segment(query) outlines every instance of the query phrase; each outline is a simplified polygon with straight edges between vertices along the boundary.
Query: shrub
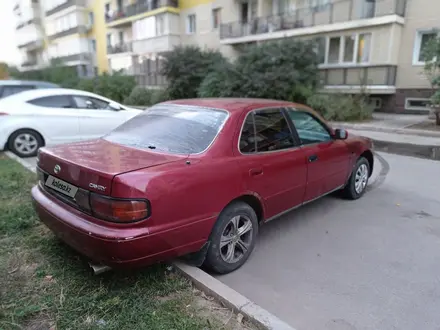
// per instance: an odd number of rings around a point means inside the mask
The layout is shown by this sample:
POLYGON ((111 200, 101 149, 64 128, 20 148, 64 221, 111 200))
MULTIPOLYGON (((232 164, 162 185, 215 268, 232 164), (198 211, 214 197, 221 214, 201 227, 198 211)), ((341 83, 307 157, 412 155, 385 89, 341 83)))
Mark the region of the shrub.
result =
POLYGON ((117 73, 110 75, 105 73, 93 79, 95 84, 93 92, 118 102, 122 103, 125 98, 129 96, 136 84, 134 77, 130 76, 126 76, 119 73, 117 73))
POLYGON ((76 89, 83 90, 83 91, 92 92, 94 91, 95 83, 95 79, 80 79, 76 87, 76 89))
POLYGON ((151 98, 151 103, 152 105, 170 100, 173 98, 170 98, 170 97, 167 89, 160 89, 156 90, 153 90, 153 92, 151 98))
POLYGON ((241 96, 240 88, 241 80, 240 74, 233 64, 229 63, 221 63, 223 64, 216 65, 213 71, 208 74, 203 80, 201 84, 198 89, 198 97, 228 97, 241 96))
POLYGON ((357 121, 371 119, 374 108, 369 101, 368 97, 362 94, 355 95, 339 94, 316 94, 308 98, 307 103, 308 105, 323 116, 326 120, 333 121, 357 121))
POLYGON ((154 92, 153 90, 142 87, 135 87, 132 91, 129 96, 125 98, 124 103, 124 104, 128 105, 139 106, 150 106, 152 103, 152 97, 154 92))
POLYGON ((210 72, 214 70, 215 66, 227 61, 220 52, 211 50, 206 51, 194 46, 187 46, 183 47, 177 47, 172 51, 166 54, 164 64, 161 72, 166 78, 168 82, 167 94, 173 99, 186 98, 193 98, 197 97, 197 92, 200 85, 203 80, 210 72))

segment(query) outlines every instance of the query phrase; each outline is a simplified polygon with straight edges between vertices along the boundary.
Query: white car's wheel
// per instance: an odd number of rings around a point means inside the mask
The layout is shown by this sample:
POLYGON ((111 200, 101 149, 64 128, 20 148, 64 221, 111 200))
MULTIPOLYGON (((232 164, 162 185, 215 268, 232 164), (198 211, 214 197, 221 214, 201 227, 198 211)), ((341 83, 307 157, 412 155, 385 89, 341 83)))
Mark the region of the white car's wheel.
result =
POLYGON ((43 140, 40 134, 33 130, 26 129, 22 129, 15 132, 9 137, 8 142, 8 149, 20 157, 32 157, 36 156, 39 148, 43 146, 43 140))

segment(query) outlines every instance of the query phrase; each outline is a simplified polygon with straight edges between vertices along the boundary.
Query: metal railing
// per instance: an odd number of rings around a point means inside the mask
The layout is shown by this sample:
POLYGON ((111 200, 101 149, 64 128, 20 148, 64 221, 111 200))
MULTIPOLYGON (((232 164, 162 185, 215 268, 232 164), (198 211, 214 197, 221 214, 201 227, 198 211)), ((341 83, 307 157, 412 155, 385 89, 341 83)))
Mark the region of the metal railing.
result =
POLYGON ((320 69, 321 81, 322 84, 328 86, 339 86, 343 85, 348 87, 351 86, 358 86, 362 85, 367 86, 395 86, 396 82, 397 66, 393 65, 370 65, 372 66, 358 67, 344 67, 340 68, 336 67, 332 68, 326 68, 320 69))
POLYGON ((236 38, 288 30, 350 21, 392 15, 404 16, 406 9, 406 0, 382 0, 378 2, 365 2, 365 4, 360 6, 356 0, 333 0, 335 1, 323 6, 302 8, 281 14, 254 18, 246 22, 240 21, 229 23, 221 24, 220 29, 220 39, 236 38))
POLYGON ((107 52, 110 54, 116 54, 120 53, 131 52, 133 51, 132 42, 126 42, 126 43, 114 45, 111 45, 107 47, 107 52))
POLYGON ((171 7, 178 8, 178 0, 153 0, 151 1, 140 1, 136 3, 129 5, 124 8, 120 8, 111 15, 108 13, 105 14, 106 22, 108 23, 139 14, 161 8, 166 7, 171 7))
POLYGON ((78 25, 78 26, 59 32, 56 33, 48 36, 49 39, 51 40, 63 37, 69 35, 79 33, 79 34, 83 34, 87 33, 88 27, 85 25, 78 25))

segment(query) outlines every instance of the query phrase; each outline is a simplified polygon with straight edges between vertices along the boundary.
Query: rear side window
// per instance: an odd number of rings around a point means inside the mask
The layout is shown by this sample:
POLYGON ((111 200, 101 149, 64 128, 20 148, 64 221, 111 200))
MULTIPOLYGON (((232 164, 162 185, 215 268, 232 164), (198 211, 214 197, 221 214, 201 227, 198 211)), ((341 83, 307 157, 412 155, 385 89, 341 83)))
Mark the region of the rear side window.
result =
POLYGON ((256 139, 256 144, 257 152, 263 152, 280 150, 292 147, 295 145, 291 130, 285 117, 281 109, 268 109, 266 110, 256 111, 254 115, 256 139))
POLYGON ((2 97, 6 97, 12 95, 17 94, 17 93, 33 89, 35 88, 35 86, 27 85, 18 85, 14 86, 6 86, 2 87, 2 91, 1 95, 2 97))
POLYGON ((228 116, 228 111, 201 107, 185 105, 161 104, 152 107, 140 114, 124 123, 104 137, 106 140, 123 145, 137 148, 170 153, 181 154, 193 154, 202 152, 207 149, 217 136, 224 124, 228 116))
POLYGON ((256 152, 256 138, 255 131, 254 118, 253 113, 249 113, 246 118, 242 128, 239 144, 239 148, 241 153, 252 153, 256 152))
POLYGON ((54 96, 51 96, 38 98, 28 101, 28 103, 39 106, 43 107, 58 108, 72 108, 72 101, 70 97, 66 95, 58 95, 54 96))

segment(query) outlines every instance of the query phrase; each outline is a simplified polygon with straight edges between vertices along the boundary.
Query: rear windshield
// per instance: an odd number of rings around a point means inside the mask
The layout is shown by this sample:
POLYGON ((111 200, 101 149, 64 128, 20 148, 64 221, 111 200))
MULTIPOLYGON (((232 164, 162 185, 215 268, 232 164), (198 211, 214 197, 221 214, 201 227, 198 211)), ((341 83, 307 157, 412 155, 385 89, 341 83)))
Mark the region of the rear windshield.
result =
POLYGON ((170 153, 181 154, 193 154, 202 152, 211 144, 221 129, 228 116, 227 111, 201 107, 183 105, 163 104, 151 107, 141 114, 129 120, 114 130, 104 137, 108 141, 127 146, 170 153))

